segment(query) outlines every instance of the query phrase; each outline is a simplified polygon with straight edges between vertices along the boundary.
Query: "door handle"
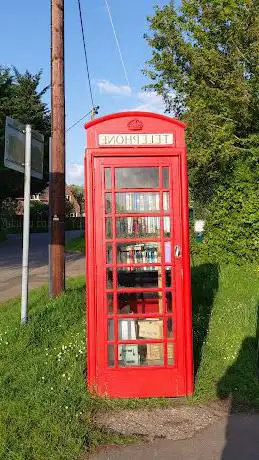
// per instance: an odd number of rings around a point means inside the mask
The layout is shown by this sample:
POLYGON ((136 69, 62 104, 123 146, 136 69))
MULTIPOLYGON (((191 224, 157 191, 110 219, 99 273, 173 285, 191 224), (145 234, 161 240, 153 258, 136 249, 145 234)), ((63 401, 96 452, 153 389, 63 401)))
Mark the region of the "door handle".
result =
POLYGON ((174 251, 175 257, 179 258, 181 255, 181 247, 178 245, 176 245, 174 249, 174 251))

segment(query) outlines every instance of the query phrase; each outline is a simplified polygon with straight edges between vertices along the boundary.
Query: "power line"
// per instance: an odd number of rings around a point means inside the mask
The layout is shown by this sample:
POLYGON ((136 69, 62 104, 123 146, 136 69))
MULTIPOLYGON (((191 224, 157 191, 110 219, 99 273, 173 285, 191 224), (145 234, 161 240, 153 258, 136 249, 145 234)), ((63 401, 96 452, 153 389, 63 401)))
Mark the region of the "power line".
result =
POLYGON ((130 85, 129 80, 127 72, 126 67, 122 53, 118 38, 113 21, 110 6, 109 8, 108 0, 105 0, 106 5, 109 17, 113 31, 119 54, 124 72, 125 78, 128 85, 129 87, 130 85))
POLYGON ((84 119, 89 115, 92 114, 96 115, 97 113, 98 115, 99 106, 93 106, 93 107, 88 113, 83 116, 69 127, 69 128, 66 129, 66 132, 70 131, 72 129, 76 126, 84 119))
POLYGON ((82 17, 81 0, 78 0, 78 4, 80 20, 82 37, 84 50, 85 60, 86 64, 87 74, 89 86, 90 95, 91 99, 92 107, 94 107, 93 96, 91 82, 89 68, 87 54, 86 48, 86 44, 84 30, 83 22, 82 17))

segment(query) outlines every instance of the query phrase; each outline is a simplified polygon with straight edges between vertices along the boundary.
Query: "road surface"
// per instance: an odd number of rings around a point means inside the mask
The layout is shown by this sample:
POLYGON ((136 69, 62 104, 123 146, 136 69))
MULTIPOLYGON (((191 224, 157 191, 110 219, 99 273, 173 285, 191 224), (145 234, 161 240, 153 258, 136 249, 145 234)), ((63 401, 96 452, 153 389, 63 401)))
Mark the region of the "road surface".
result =
MULTIPOLYGON (((7 241, 0 244, 0 303, 12 297, 21 295, 21 280, 22 258, 22 235, 10 235, 7 241)), ((48 233, 33 233, 31 235, 29 261, 30 267, 29 290, 40 286, 48 281, 48 233)), ((84 273, 85 259, 83 255, 79 254, 66 254, 66 276, 76 276, 84 273)), ((66 233, 66 239, 71 239, 80 235, 80 231, 70 231, 66 233)))

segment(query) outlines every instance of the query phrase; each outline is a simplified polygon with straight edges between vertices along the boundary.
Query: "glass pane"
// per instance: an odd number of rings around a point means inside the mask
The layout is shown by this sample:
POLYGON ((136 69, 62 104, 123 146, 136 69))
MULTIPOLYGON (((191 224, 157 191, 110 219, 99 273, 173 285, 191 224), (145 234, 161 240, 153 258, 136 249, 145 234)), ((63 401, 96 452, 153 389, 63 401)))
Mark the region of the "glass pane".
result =
POLYGON ((173 336, 173 320, 172 318, 168 318, 167 321, 167 336, 168 338, 172 338, 173 336))
POLYGON ((165 237, 169 237, 171 236, 171 232, 170 217, 164 217, 164 235, 165 237))
POLYGON ((132 168, 117 168, 115 171, 115 183, 116 188, 159 188, 159 167, 146 167, 140 168, 134 167, 132 168))
POLYGON ((144 366, 164 366, 164 352, 162 344, 144 344, 138 345, 126 344, 124 345, 118 345, 118 363, 119 367, 144 366))
POLYGON ((168 241, 164 243, 165 253, 165 263, 171 263, 171 243, 172 242, 168 241))
POLYGON ((171 287, 171 267, 167 267, 165 268, 166 282, 166 287, 171 287))
POLYGON ((121 243, 117 244, 117 263, 123 264, 136 263, 160 263, 161 259, 160 254, 160 243, 152 242, 146 243, 121 243))
POLYGON ((163 319, 154 318, 150 319, 150 318, 139 319, 133 318, 129 319, 125 318, 118 321, 118 330, 119 340, 127 340, 150 339, 155 340, 163 338, 163 319))
POLYGON ((112 193, 108 192, 109 193, 105 193, 105 210, 106 214, 110 214, 112 210, 112 193))
POLYGON ((139 287, 148 288, 158 288, 162 287, 161 278, 161 267, 144 267, 142 268, 125 268, 119 269, 117 273, 118 281, 118 285, 121 289, 122 287, 129 288, 141 288, 139 287))
POLYGON ((107 244, 106 247, 106 263, 108 264, 112 264, 112 246, 111 244, 107 244))
POLYGON ((110 341, 114 340, 114 320, 112 319, 108 319, 108 341, 110 341))
POLYGON ((114 367, 114 346, 109 344, 108 347, 108 367, 114 367))
POLYGON ((125 217, 123 218, 116 218, 116 236, 120 238, 139 238, 160 237, 160 217, 125 217))
POLYGON ((139 346, 137 345, 127 344, 129 345, 118 345, 118 366, 121 367, 125 367, 138 366, 140 365, 139 346))
POLYGON ((108 293, 107 296, 107 313, 109 314, 113 314, 113 295, 112 293, 108 293))
POLYGON ((107 189, 111 189, 112 187, 112 180, 111 169, 109 168, 105 168, 105 188, 107 189))
POLYGON ((168 359, 167 357, 168 363, 168 365, 174 365, 174 343, 170 343, 170 341, 167 345, 167 351, 168 359))
POLYGON ((112 289, 113 287, 113 272, 112 268, 107 268, 107 287, 108 289, 112 289))
POLYGON ((166 308, 168 313, 172 313, 173 309, 172 298, 172 292, 166 292, 166 308))
POLYGON ((167 167, 163 167, 162 173, 163 179, 163 188, 168 188, 169 186, 169 168, 167 167))
POLYGON ((168 211, 170 206, 169 201, 169 192, 163 192, 163 209, 164 211, 168 211))
POLYGON ((160 208, 159 199, 159 193, 153 192, 126 192, 124 193, 116 193, 116 213, 137 213, 145 211, 146 212, 159 212, 160 208))
POLYGON ((142 292, 140 293, 122 293, 118 294, 118 314, 128 314, 133 313, 137 314, 163 313, 162 294, 158 292, 142 292))
POLYGON ((106 236, 107 239, 111 239, 112 237, 112 218, 106 218, 106 228, 105 232, 106 236))

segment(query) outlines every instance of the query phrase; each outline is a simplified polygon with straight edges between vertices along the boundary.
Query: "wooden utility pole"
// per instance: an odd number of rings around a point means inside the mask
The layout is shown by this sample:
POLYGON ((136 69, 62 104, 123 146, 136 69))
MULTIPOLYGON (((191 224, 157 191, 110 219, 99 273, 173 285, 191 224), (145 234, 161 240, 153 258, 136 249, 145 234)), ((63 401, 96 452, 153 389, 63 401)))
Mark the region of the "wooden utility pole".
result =
POLYGON ((65 261, 64 256, 65 234, 65 102, 64 79, 64 0, 51 0, 51 106, 52 128, 52 145, 50 184, 50 226, 51 236, 50 263, 51 271, 50 275, 51 281, 51 294, 55 297, 63 291, 65 287, 65 261))

